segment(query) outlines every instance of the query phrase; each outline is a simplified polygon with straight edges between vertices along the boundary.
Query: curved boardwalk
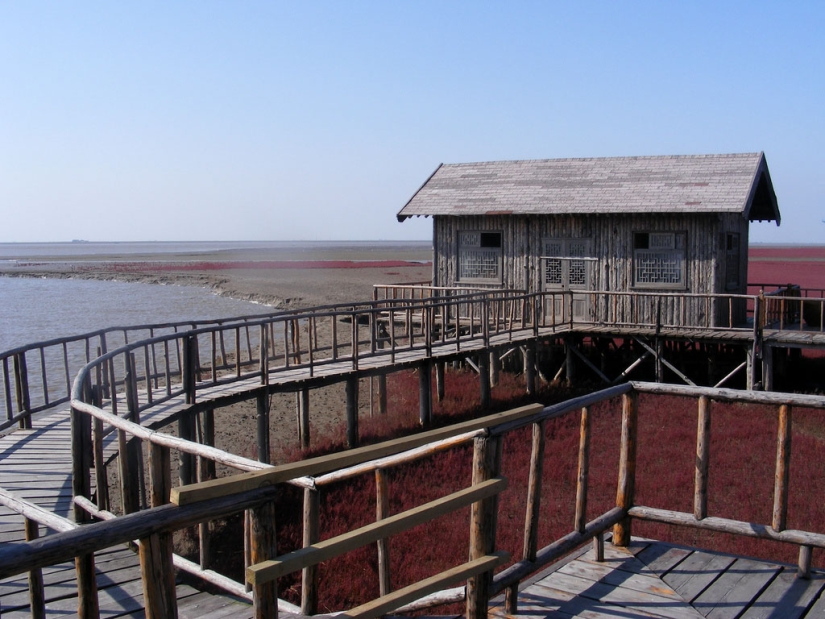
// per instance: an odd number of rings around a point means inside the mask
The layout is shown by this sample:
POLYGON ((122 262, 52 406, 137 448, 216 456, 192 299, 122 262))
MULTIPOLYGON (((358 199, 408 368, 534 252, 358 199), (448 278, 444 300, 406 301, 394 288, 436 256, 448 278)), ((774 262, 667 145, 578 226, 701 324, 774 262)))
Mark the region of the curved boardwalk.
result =
MULTIPOLYGON (((392 347, 390 351, 381 350, 383 343, 371 340, 371 354, 359 358, 357 326, 353 326, 353 353, 345 358, 328 357, 322 364, 286 366, 242 376, 239 364, 237 380, 199 382, 189 393, 178 392, 159 403, 151 401, 151 393, 137 392, 141 425, 158 428, 183 411, 191 408, 196 390, 199 406, 211 401, 218 405, 249 398, 251 392, 264 389, 314 387, 348 378, 381 374, 431 361, 454 359, 473 353, 516 346, 544 338, 574 334, 586 337, 631 337, 635 336, 737 343, 746 346, 754 344, 752 332, 741 329, 671 329, 646 326, 624 326, 559 324, 549 327, 523 324, 478 336, 471 327, 469 337, 458 341, 461 329, 456 328, 454 341, 427 340, 427 348, 414 348, 411 334, 408 349, 392 347)), ((72 519, 72 466, 69 412, 65 409, 34 420, 31 429, 16 431, 0 439, 0 488, 63 518, 72 519)), ((101 617, 143 616, 143 596, 138 555, 128 548, 112 548, 96 554, 97 581, 100 592, 101 617)), ((179 616, 204 619, 226 616, 238 617, 252 616, 251 606, 227 596, 216 596, 200 593, 188 585, 177 585, 179 616)), ((72 614, 77 608, 75 572, 71 563, 44 569, 47 612, 55 615, 72 614)), ((28 616, 28 584, 25 575, 0 581, 0 608, 4 616, 28 616)), ((779 346, 825 345, 825 335, 784 331, 766 332, 763 340, 779 346)), ((25 540, 23 517, 2 506, 0 510, 0 543, 25 540)), ((117 448, 117 432, 111 432, 103 442, 105 460, 111 459, 117 448)), ((562 605, 555 609, 563 616, 578 615, 562 605)), ((779 569, 769 581, 781 582, 779 569)), ((606 616, 587 610, 586 616, 606 616)), ((614 616, 649 616, 642 614, 620 614, 614 616)), ((167 389, 170 374, 167 361, 167 389)), ((822 584, 819 575, 812 582, 822 584)), ((41 526, 40 535, 48 533, 41 526)), ((529 614, 538 614, 534 608, 529 614)))

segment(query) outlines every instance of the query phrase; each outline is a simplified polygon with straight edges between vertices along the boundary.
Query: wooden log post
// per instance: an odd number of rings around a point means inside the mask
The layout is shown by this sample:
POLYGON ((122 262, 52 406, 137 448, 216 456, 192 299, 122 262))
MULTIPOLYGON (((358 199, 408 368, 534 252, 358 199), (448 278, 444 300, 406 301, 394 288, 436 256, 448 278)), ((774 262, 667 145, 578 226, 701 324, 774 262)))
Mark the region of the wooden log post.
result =
MULTIPOLYGON (((108 483, 103 448, 103 440, 104 436, 102 419, 94 418, 92 422, 93 458, 95 473, 95 486, 97 505, 100 510, 109 510, 109 500, 108 483)), ((102 408, 103 388, 99 383, 93 387, 93 393, 96 407, 102 408)))
MULTIPOLYGON (((304 488, 303 515, 303 548, 309 547, 320 540, 319 524, 320 504, 320 494, 318 488, 304 488)), ((318 604, 318 565, 313 565, 302 569, 301 608, 302 615, 309 616, 317 614, 318 604)))
MULTIPOLYGON (((532 443, 530 464, 527 493, 527 499, 523 545, 523 557, 525 561, 535 562, 538 549, 538 527, 541 509, 542 470, 543 466, 545 446, 545 421, 532 424, 532 443)), ((506 589, 505 604, 505 611, 509 614, 516 614, 518 610, 517 606, 518 598, 518 582, 506 589)))
POLYGON ((432 421, 432 405, 431 366, 429 361, 424 361, 419 367, 419 399, 420 425, 426 428, 430 426, 432 421))
POLYGON ((696 451, 694 496, 694 516, 698 521, 707 517, 707 495, 709 464, 710 446, 711 412, 711 402, 707 396, 700 396, 698 404, 697 440, 696 451))
MULTIPOLYGON (((195 460, 193 455, 183 452, 179 452, 179 476, 181 485, 188 485, 194 483, 195 479, 195 460)), ((196 439, 194 416, 189 410, 185 410, 180 415, 178 419, 178 433, 179 437, 185 440, 194 442, 196 439)))
POLYGON ((262 388, 256 396, 256 429, 257 439, 258 461, 265 463, 270 463, 270 422, 269 399, 266 390, 262 388))
POLYGON ((575 357, 572 348, 576 346, 575 341, 570 337, 565 337, 565 366, 566 382, 569 386, 573 384, 575 376, 575 357))
MULTIPOLYGON (((617 494, 617 506, 627 511, 633 506, 635 482, 636 456, 636 434, 638 399, 635 391, 622 395, 622 427, 618 485, 617 494)), ((617 546, 628 546, 631 539, 631 517, 627 516, 614 526, 613 544, 617 546)))
POLYGON ((756 380, 755 379, 754 352, 752 348, 749 345, 746 349, 746 389, 751 391, 755 389, 756 380))
POLYGON ((536 392, 536 378, 537 374, 536 369, 536 340, 529 340, 525 346, 524 369, 527 395, 534 395, 536 392))
MULTIPOLYGON (((92 453, 91 419, 86 415, 72 406, 71 413, 72 460, 72 495, 89 499, 91 482, 90 473, 92 453)), ((93 552, 75 557, 78 599, 78 616, 84 619, 96 619, 99 614, 99 605, 93 552)), ((75 502, 73 509, 75 520, 78 524, 90 521, 92 517, 75 502)), ((88 382, 84 385, 83 396, 84 401, 91 401, 91 386, 88 382)))
POLYGON ((437 400, 440 402, 444 400, 445 394, 445 367, 446 363, 443 361, 438 361, 435 363, 436 375, 436 388, 437 400))
POLYGON ((346 379, 346 408, 347 430, 347 443, 349 448, 357 448, 359 441, 358 420, 358 395, 359 385, 357 375, 352 375, 346 379))
MULTIPOLYGON (((172 537, 170 533, 157 533, 141 539, 139 550, 145 609, 147 619, 177 618, 177 606, 173 557, 172 537)), ((171 487, 171 457, 169 447, 149 443, 149 470, 151 507, 158 507, 169 502, 171 487)))
POLYGON ((15 389, 18 413, 22 414, 27 413, 19 420, 19 429, 31 429, 31 420, 29 412, 31 410, 27 366, 25 352, 13 354, 13 368, 15 380, 15 389))
MULTIPOLYGON (((492 553, 495 549, 498 502, 498 495, 471 504, 470 522, 470 560, 476 560, 492 553)), ((473 485, 489 480, 499 475, 501 464, 501 437, 477 437, 474 442, 472 481, 473 485)), ((486 619, 487 615, 493 574, 489 571, 473 577, 467 581, 466 594, 466 619, 486 619)))
POLYGON ((300 448, 304 450, 308 449, 310 445, 310 420, 309 416, 310 404, 310 397, 309 388, 304 387, 297 392, 297 411, 299 439, 300 448))
POLYGON ((783 404, 779 406, 778 417, 777 450, 776 459, 774 501, 772 517, 772 528, 779 533, 786 528, 787 520, 788 487, 791 452, 791 443, 792 409, 790 405, 783 404))
POLYGON ((491 399, 491 391, 489 369, 488 365, 489 359, 489 355, 483 350, 478 356, 478 369, 480 389, 480 404, 482 409, 487 409, 490 407, 491 399))
MULTIPOLYGON (((250 510, 250 563, 254 565, 277 557, 277 546, 275 512, 275 504, 271 500, 250 510)), ((253 616, 257 619, 278 619, 277 579, 270 582, 253 586, 253 616)))
POLYGON ((663 352, 664 347, 662 339, 657 337, 655 343, 656 354, 655 355, 655 382, 660 383, 664 382, 664 375, 663 352))
POLYGON ((774 378, 773 374, 774 360, 773 355, 774 351, 773 346, 767 343, 763 343, 762 356, 762 385, 764 391, 774 391, 774 378))
POLYGON ((812 553, 813 547, 809 545, 801 545, 799 551, 797 577, 801 579, 810 579, 811 575, 811 569, 812 553))
MULTIPOLYGON (((387 595, 392 591, 391 586, 389 552, 389 542, 388 538, 383 538, 377 541, 377 558, 379 578, 379 591, 381 596, 387 595)), ((386 471, 383 469, 375 469, 376 495, 376 520, 379 521, 389 517, 389 494, 386 471)))
POLYGON ((578 458, 578 470, 576 500, 576 507, 574 525, 574 530, 579 533, 584 533, 587 520, 587 503, 589 468, 590 438, 590 417, 588 407, 583 407, 581 412, 580 433, 580 440, 578 458))
POLYGON ((489 354, 490 378, 490 383, 491 387, 497 386, 499 381, 499 375, 501 368, 501 362, 497 351, 491 350, 489 354))
POLYGON ((377 376, 378 386, 378 408, 379 414, 384 415, 387 413, 387 378, 386 374, 382 373, 377 376))
MULTIPOLYGON (((212 563, 211 540, 211 524, 207 521, 199 523, 199 555, 200 567, 204 570, 209 569, 212 563)), ((200 424, 201 443, 210 446, 215 446, 214 410, 209 409, 201 412, 199 416, 200 424)), ((215 461, 205 457, 198 457, 198 482, 204 482, 216 478, 216 468, 215 461)))
MULTIPOLYGON (((32 569, 28 574, 28 579, 30 606, 30 610, 32 619, 42 619, 46 616, 45 603, 44 582, 41 568, 32 569)), ((27 542, 38 539, 39 535, 39 526, 37 522, 26 517, 24 522, 25 532, 25 538, 27 542)))

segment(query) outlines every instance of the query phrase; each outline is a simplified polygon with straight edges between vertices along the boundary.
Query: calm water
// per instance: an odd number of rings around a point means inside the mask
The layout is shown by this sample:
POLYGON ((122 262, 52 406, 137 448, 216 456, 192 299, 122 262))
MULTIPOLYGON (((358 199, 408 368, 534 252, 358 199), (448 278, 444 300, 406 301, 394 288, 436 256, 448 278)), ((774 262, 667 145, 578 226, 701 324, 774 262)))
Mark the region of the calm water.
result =
POLYGON ((88 280, 13 278, 0 276, 0 352, 20 345, 82 333, 108 327, 217 318, 270 312, 274 310, 267 306, 216 296, 206 289, 196 287, 88 280))

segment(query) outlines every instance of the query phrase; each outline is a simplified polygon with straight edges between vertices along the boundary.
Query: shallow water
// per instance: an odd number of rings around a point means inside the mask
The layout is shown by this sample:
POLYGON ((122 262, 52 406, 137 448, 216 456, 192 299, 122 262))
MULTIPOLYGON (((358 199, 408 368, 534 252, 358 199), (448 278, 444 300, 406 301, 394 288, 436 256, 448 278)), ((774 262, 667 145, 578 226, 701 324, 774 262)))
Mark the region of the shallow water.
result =
POLYGON ((272 312, 272 307, 218 296, 204 288, 109 281, 60 279, 40 279, 0 277, 0 352, 25 344, 93 331, 108 327, 207 319, 272 312))

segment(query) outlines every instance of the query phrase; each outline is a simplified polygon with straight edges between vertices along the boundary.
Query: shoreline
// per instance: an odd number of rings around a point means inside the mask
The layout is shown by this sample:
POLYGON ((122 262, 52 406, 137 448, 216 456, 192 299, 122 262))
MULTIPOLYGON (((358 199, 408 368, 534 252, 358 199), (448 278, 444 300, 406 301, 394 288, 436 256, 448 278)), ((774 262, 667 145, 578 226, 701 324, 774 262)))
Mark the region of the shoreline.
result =
POLYGON ((114 255, 54 256, 19 256, 0 263, 0 276, 63 279, 85 279, 168 285, 194 286, 209 289, 216 295, 287 309, 371 299, 373 284, 392 284, 429 281, 432 275, 432 250, 423 244, 409 246, 399 243, 392 246, 318 247, 217 250, 208 252, 114 255))

